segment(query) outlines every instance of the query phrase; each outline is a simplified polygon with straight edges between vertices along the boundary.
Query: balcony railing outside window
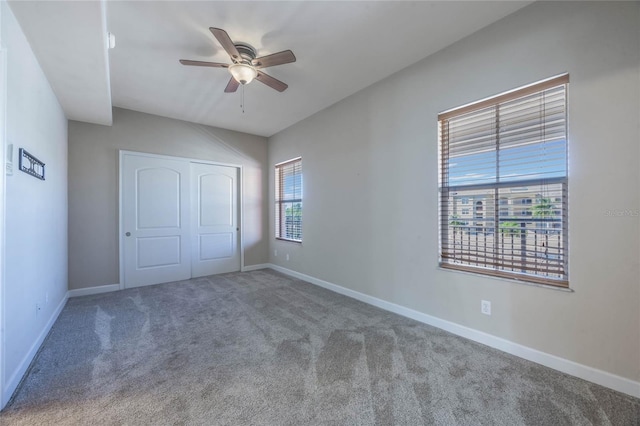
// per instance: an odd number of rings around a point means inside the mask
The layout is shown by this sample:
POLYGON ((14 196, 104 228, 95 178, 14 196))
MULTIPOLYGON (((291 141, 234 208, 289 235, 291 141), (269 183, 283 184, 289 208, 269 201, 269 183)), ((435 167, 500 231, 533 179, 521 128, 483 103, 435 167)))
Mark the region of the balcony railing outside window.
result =
POLYGON ((448 251, 442 254, 457 264, 525 274, 535 271, 552 278, 563 279, 565 261, 562 236, 560 229, 554 227, 548 228, 550 223, 560 223, 562 219, 528 219, 524 221, 519 218, 500 218, 497 230, 493 221, 475 221, 471 224, 462 223, 449 226, 449 242, 448 251))

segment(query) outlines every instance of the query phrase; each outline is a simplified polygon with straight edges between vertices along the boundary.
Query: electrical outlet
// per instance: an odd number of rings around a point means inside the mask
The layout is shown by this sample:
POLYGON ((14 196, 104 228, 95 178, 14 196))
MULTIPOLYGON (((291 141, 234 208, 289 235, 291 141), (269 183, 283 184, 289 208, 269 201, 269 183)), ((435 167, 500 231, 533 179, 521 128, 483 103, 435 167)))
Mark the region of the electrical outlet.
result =
POLYGON ((277 257, 278 255, 278 251, 276 250, 278 249, 274 250, 274 256, 277 257))
POLYGON ((289 261, 289 255, 287 252, 286 256, 286 260, 289 261))
POLYGON ((487 315, 491 315, 491 303, 490 301, 482 300, 481 303, 481 313, 487 315))

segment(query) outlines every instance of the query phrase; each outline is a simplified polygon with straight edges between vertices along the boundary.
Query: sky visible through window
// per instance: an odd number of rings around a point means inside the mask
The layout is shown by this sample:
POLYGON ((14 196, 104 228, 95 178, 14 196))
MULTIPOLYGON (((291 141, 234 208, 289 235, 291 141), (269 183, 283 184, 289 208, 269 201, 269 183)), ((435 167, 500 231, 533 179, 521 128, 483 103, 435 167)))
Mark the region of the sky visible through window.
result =
POLYGON ((302 199, 302 175, 299 173, 296 174, 286 174, 284 177, 284 181, 283 200, 302 199))
POLYGON ((499 164, 496 164, 496 149, 471 154, 449 157, 449 185, 454 186, 474 185, 501 182, 514 182, 524 180, 563 177, 567 175, 567 161, 566 140, 560 140, 535 143, 501 149, 499 153, 499 164), (496 178, 498 169, 499 171, 499 179, 496 178))

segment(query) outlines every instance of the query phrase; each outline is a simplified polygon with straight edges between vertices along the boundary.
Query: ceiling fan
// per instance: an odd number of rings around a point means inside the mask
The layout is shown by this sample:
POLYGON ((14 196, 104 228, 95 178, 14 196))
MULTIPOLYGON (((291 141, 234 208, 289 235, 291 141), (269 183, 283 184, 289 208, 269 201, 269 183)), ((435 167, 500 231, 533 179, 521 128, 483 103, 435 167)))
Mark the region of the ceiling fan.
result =
POLYGON ((256 52, 253 47, 245 43, 234 43, 226 32, 222 29, 210 27, 209 29, 228 54, 233 64, 189 60, 181 59, 179 62, 184 65, 212 67, 217 68, 227 68, 232 76, 224 91, 224 92, 229 93, 235 92, 240 85, 244 85, 249 83, 255 79, 280 92, 282 92, 287 89, 288 85, 264 73, 261 69, 287 63, 295 62, 296 58, 291 50, 287 50, 260 57, 256 57, 256 52))

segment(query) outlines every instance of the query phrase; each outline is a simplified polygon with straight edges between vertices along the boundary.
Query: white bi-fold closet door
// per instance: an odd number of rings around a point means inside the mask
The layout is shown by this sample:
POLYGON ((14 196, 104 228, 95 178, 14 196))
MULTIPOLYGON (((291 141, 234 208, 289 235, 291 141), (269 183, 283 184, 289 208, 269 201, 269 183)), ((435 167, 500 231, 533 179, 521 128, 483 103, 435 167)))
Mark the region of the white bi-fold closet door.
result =
POLYGON ((121 156, 121 278, 126 288, 176 281, 203 276, 240 270, 240 244, 238 198, 239 167, 204 163, 178 158, 123 152, 121 156))

